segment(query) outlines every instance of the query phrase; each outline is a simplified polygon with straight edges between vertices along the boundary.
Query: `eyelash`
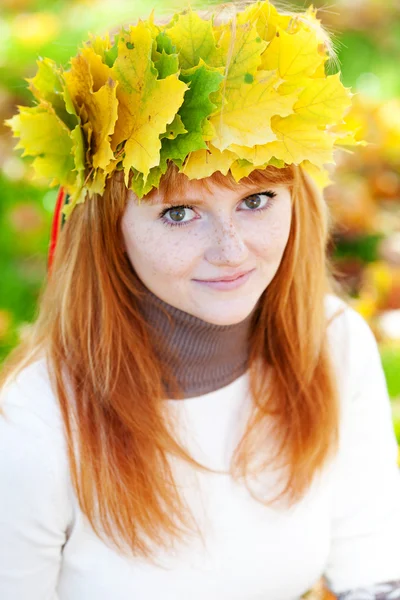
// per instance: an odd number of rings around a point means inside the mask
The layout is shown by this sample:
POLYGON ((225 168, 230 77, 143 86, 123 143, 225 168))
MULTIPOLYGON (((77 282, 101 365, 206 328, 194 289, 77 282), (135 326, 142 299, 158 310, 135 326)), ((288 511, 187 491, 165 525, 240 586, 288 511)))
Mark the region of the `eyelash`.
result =
MULTIPOLYGON (((174 228, 189 225, 193 221, 179 222, 173 223, 164 218, 166 213, 173 209, 180 208, 194 210, 194 206, 185 204, 180 205, 170 205, 162 211, 159 215, 160 220, 165 224, 170 227, 174 228)), ((269 196, 270 200, 264 207, 255 209, 254 210, 250 209, 245 212, 258 213, 267 210, 272 207, 275 198, 277 194, 271 191, 265 191, 256 194, 252 194, 242 200, 242 202, 254 195, 259 196, 269 196)))

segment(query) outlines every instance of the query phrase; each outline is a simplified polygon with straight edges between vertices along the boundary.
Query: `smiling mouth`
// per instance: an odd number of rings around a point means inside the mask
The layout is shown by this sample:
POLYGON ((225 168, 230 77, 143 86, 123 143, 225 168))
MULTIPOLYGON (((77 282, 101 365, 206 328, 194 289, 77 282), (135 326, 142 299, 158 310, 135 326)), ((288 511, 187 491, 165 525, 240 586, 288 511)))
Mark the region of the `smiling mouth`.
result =
POLYGON ((240 273, 235 276, 217 279, 203 280, 195 280, 209 283, 218 282, 226 282, 235 281, 245 276, 251 272, 252 270, 240 273))
POLYGON ((241 275, 234 279, 226 280, 192 280, 194 281, 208 287, 212 289, 223 291, 223 290, 227 291, 236 289, 245 284, 251 277, 255 270, 254 269, 241 275))

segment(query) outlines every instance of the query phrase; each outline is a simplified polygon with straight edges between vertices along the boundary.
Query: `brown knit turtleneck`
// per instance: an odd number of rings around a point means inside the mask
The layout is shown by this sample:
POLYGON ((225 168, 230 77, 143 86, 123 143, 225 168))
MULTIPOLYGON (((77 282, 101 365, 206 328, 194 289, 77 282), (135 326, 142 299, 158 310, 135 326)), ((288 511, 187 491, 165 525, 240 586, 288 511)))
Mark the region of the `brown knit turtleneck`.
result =
POLYGON ((248 369, 248 339, 252 317, 255 309, 242 322, 231 325, 217 325, 202 320, 165 302, 151 292, 147 287, 143 286, 145 292, 141 304, 141 310, 151 328, 151 335, 154 342, 156 352, 168 369, 172 370, 186 398, 202 395, 211 392, 227 385, 243 374, 248 369))

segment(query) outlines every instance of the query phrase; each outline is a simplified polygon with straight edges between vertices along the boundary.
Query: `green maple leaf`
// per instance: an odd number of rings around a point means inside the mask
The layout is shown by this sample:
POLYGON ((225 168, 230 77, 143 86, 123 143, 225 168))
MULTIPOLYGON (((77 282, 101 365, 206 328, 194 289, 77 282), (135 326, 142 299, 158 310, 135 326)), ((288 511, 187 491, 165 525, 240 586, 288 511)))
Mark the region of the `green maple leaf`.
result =
POLYGON ((157 46, 157 51, 161 54, 163 50, 167 54, 172 55, 177 53, 176 47, 172 42, 171 38, 169 37, 165 31, 163 31, 157 36, 156 40, 157 46))
POLYGON ((178 73, 179 67, 179 60, 177 54, 167 54, 163 48, 161 55, 154 63, 154 65, 158 72, 159 79, 164 79, 170 75, 178 73))
POLYGON ((201 60, 198 66, 186 71, 180 75, 180 79, 190 86, 185 95, 184 101, 178 113, 187 132, 179 135, 174 139, 164 139, 162 146, 163 152, 171 159, 184 160, 189 153, 199 149, 207 148, 203 134, 203 124, 207 117, 211 115, 217 107, 210 101, 210 94, 218 90, 223 77, 222 73, 215 69, 210 68, 201 60))
POLYGON ((147 194, 154 188, 158 187, 162 176, 167 170, 167 159, 164 157, 162 157, 158 166, 151 168, 146 180, 144 178, 143 173, 134 170, 134 175, 131 182, 131 188, 139 199, 140 199, 147 194))
POLYGON ((166 132, 160 135, 160 139, 165 138, 171 139, 175 139, 178 135, 187 133, 181 118, 179 114, 176 114, 173 121, 169 124, 167 126, 166 132))

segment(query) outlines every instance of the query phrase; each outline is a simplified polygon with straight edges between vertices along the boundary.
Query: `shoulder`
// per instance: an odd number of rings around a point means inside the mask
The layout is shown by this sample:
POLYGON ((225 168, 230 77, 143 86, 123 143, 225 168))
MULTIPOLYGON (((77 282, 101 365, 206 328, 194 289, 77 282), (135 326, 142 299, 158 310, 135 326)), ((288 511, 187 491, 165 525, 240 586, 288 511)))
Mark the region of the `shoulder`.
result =
POLYGON ((349 341, 357 341, 361 335, 363 341, 370 341, 376 339, 370 327, 364 317, 359 313, 349 304, 344 300, 333 294, 326 294, 325 299, 325 313, 327 318, 329 335, 338 341, 341 337, 349 341))
POLYGON ((39 430, 43 434, 56 434, 62 430, 62 421, 59 406, 51 385, 49 372, 45 358, 42 358, 25 367, 19 374, 5 385, 0 392, 0 405, 1 417, 13 422, 23 429, 28 428, 32 431, 39 430))
POLYGON ((352 307, 344 300, 333 294, 327 294, 325 298, 325 306, 327 321, 327 335, 332 354, 334 364, 339 377, 339 385, 352 387, 356 383, 360 381, 369 368, 378 372, 382 370, 378 345, 374 333, 365 319, 352 307))

